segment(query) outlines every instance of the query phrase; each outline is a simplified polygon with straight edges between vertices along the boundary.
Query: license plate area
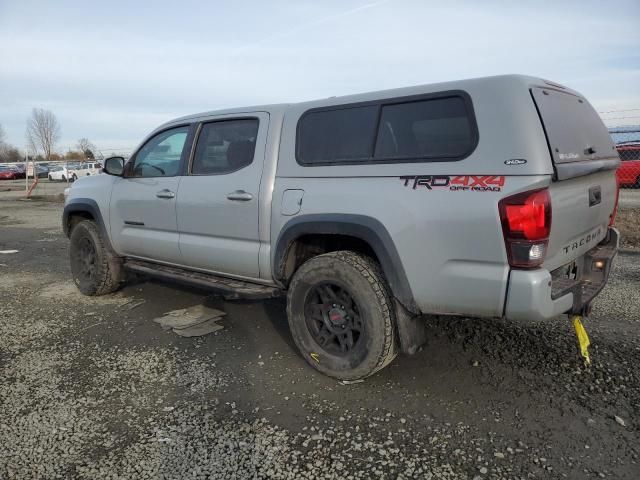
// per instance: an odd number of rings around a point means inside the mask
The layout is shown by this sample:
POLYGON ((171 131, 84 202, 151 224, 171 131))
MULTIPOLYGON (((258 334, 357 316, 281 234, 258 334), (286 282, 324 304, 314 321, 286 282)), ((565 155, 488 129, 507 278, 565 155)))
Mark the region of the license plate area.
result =
POLYGON ((560 297, 577 285, 580 281, 581 277, 581 267, 583 256, 567 264, 562 266, 551 272, 552 278, 552 298, 555 299, 560 297))
POLYGON ((567 280, 576 280, 579 278, 578 265, 576 259, 568 264, 560 268, 561 272, 561 277, 567 280))
POLYGON ((573 261, 558 268, 551 272, 551 297, 555 300, 569 293, 573 294, 574 298, 573 313, 580 313, 584 306, 589 304, 605 285, 608 278, 612 262, 617 252, 619 235, 615 229, 610 229, 605 240, 595 247, 573 261))

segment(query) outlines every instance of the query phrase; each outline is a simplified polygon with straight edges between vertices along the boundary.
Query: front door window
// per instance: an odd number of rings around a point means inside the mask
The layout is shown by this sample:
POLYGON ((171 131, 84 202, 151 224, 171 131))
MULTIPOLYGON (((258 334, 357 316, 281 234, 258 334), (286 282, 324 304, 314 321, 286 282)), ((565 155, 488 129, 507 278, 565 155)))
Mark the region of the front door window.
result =
POLYGON ((134 160, 132 177, 163 177, 177 176, 180 170, 181 160, 189 129, 188 125, 164 131, 151 138, 138 152, 134 160))

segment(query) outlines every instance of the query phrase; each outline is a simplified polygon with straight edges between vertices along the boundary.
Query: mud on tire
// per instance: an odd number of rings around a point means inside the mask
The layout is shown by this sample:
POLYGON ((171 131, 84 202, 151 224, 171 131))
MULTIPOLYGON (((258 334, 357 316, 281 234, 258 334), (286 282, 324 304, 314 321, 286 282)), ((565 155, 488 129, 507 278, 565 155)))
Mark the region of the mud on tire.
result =
POLYGON ((98 226, 92 220, 83 220, 74 227, 70 236, 70 263, 74 282, 83 295, 96 296, 107 294, 116 291, 124 277, 120 260, 109 251, 103 240, 98 226))
POLYGON ((391 293, 377 262, 368 257, 352 251, 337 251, 317 256, 304 263, 295 273, 290 284, 287 299, 287 310, 290 329, 295 342, 306 361, 315 368, 326 375, 343 380, 352 380, 364 378, 373 374, 391 362, 396 356, 395 312, 391 293))

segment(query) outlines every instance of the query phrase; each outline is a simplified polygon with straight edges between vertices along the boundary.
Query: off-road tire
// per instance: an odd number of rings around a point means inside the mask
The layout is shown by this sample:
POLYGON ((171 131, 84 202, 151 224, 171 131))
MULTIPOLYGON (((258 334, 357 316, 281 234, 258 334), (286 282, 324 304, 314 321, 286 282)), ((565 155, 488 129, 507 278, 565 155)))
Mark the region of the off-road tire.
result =
POLYGON ((99 296, 114 292, 125 278, 121 262, 106 246, 99 228, 93 220, 84 220, 75 225, 70 236, 70 263, 74 282, 82 294, 90 296, 99 296), (90 243, 94 251, 93 270, 92 274, 83 273, 81 255, 80 251, 83 245, 87 247, 90 243))
POLYGON ((394 302, 390 290, 378 263, 367 256, 351 251, 336 251, 314 257, 304 263, 295 273, 290 283, 287 298, 287 312, 290 329, 294 340, 302 355, 309 364, 324 374, 342 380, 356 380, 370 376, 390 363, 397 355, 394 302), (350 294, 358 307, 363 324, 362 343, 346 354, 334 355, 324 350, 312 335, 305 319, 305 306, 308 297, 316 286, 338 281, 350 294))

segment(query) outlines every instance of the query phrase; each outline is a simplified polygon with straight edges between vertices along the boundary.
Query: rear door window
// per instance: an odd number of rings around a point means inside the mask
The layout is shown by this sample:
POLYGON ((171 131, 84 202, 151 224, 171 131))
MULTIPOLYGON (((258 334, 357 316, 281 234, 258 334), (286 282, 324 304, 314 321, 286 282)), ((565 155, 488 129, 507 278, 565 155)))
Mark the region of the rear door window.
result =
POLYGON ((219 121, 203 124, 198 139, 191 172, 195 175, 216 175, 230 173, 241 169, 249 165, 253 162, 259 125, 259 120, 255 118, 248 119, 238 119, 219 121))

